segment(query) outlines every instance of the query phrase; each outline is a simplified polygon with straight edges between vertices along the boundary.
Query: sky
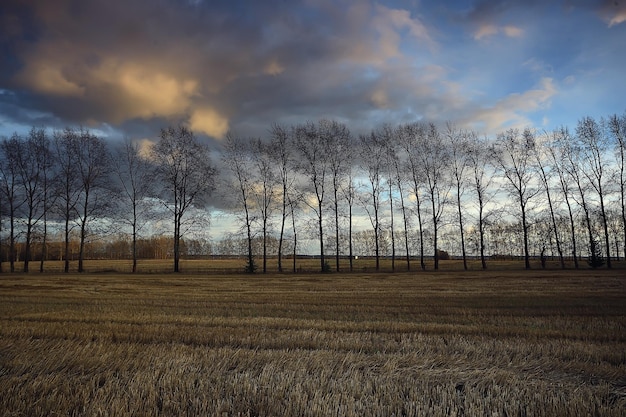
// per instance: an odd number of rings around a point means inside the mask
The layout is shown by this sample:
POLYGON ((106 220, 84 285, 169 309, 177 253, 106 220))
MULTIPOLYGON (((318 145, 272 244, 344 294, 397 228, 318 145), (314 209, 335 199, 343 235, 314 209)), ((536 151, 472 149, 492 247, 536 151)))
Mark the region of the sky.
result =
POLYGON ((452 124, 491 136, 512 127, 532 127, 549 130, 562 125, 573 126, 583 116, 601 117, 626 111, 626 1, 543 0, 473 1, 268 0, 260 1, 216 0, 3 0, 0 6, 0 137, 27 131, 33 126, 53 129, 82 125, 108 138, 155 139, 162 127, 186 122, 199 135, 217 144, 229 130, 239 135, 266 137, 273 122, 288 125, 327 117, 345 123, 356 135, 386 123, 397 124, 421 120, 452 124))

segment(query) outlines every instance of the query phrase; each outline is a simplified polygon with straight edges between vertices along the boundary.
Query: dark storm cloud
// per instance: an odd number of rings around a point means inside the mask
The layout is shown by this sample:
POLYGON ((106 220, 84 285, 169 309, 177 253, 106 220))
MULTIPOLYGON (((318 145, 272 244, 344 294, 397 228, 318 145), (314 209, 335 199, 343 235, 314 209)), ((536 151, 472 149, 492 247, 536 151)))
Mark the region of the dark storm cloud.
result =
POLYGON ((433 47, 426 28, 408 12, 366 2, 311 1, 302 3, 282 1, 259 2, 171 1, 166 0, 122 2, 61 0, 56 2, 36 2, 29 8, 11 1, 4 10, 3 21, 14 23, 3 28, 3 47, 16 65, 5 66, 1 87, 14 91, 26 108, 38 112, 48 112, 68 122, 94 124, 105 122, 119 125, 135 120, 188 119, 193 128, 218 138, 231 126, 268 124, 267 117, 294 116, 313 118, 326 115, 362 115, 388 105, 376 99, 378 79, 388 59, 400 58, 400 32, 419 40, 426 47, 433 47))
POLYGON ((218 125, 225 117, 215 107, 221 90, 240 75, 259 71, 258 65, 270 65, 265 56, 260 56, 264 13, 250 6, 227 8, 225 1, 195 4, 161 0, 132 2, 78 1, 38 2, 30 10, 8 3, 1 20, 15 24, 3 26, 2 45, 13 65, 3 66, 2 87, 13 89, 19 96, 23 90, 31 94, 22 94, 23 103, 36 110, 49 109, 64 119, 77 122, 108 121, 118 123, 135 118, 145 119, 191 114, 196 106, 214 117, 213 123, 218 125))
POLYGON ((517 13, 531 10, 536 14, 551 8, 567 11, 577 8, 588 10, 595 12, 611 26, 621 23, 626 21, 626 1, 622 0, 601 0, 597 1, 581 0, 568 0, 554 1, 532 0, 481 0, 474 3, 464 14, 469 21, 479 24, 483 24, 486 22, 493 22, 499 20, 511 12, 517 13))

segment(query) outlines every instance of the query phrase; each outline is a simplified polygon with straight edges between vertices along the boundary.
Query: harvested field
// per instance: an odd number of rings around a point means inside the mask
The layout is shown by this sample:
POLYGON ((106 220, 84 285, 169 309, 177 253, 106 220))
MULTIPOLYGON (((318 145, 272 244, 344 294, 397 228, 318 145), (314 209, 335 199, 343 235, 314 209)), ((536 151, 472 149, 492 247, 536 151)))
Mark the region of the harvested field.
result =
POLYGON ((626 408, 626 279, 623 271, 504 271, 377 274, 222 275, 128 274, 0 274, 0 414, 4 416, 170 416, 174 415, 205 416, 579 416, 584 415, 621 416, 626 408))

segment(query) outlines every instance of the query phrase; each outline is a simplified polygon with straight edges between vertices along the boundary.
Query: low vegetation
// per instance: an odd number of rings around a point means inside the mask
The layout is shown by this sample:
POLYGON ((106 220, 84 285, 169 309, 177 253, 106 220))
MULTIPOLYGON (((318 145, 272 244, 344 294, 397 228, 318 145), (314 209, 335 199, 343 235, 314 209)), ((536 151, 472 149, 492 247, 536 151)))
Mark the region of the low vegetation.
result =
MULTIPOLYGON (((179 265, 180 272, 191 274, 237 274, 249 271, 247 265, 249 261, 245 256, 234 256, 230 257, 217 257, 205 259, 181 259, 179 265)), ((132 273, 132 260, 89 259, 84 261, 83 268, 86 273, 132 273)), ((283 258, 282 263, 284 273, 291 273, 295 270, 297 274, 319 272, 319 257, 313 257, 302 256, 296 258, 295 266, 292 258, 283 258)), ((140 274, 161 274, 172 273, 173 259, 140 259, 137 263, 136 272, 140 274)), ((488 261, 488 269, 493 270, 514 270, 521 271, 524 267, 524 258, 494 257, 488 261)), ((352 262, 353 273, 376 273, 376 261, 374 257, 359 257, 352 262)), ((396 259, 393 266, 390 258, 381 258, 379 264, 379 272, 407 272, 406 259, 402 258, 396 259)), ((433 272, 433 259, 428 257, 425 261, 425 270, 421 270, 419 259, 412 258, 409 270, 414 272, 417 277, 433 272)), ((558 259, 548 258, 543 266, 539 258, 530 258, 531 268, 536 269, 556 270, 561 268, 558 259)), ((439 270, 443 272, 463 271, 463 261, 456 259, 439 261, 439 270)), ((44 266, 44 273, 62 273, 64 269, 64 261, 45 261, 44 266)), ((468 270, 473 271, 481 270, 481 262, 478 258, 467 260, 468 270)), ((278 273, 277 258, 268 258, 267 273, 278 273)), ((345 273, 350 271, 350 260, 345 257, 340 260, 340 272, 345 273)), ((626 270, 626 260, 613 260, 613 269, 626 270)), ((78 272, 78 260, 70 260, 69 265, 69 272, 78 272)), ((565 264, 567 268, 574 269, 575 265, 572 260, 567 260, 565 264)), ((583 261, 579 261, 583 269, 588 269, 592 267, 583 261)), ((258 265, 263 259, 253 258, 254 265, 258 265)), ((329 266, 330 272, 334 273, 334 264, 329 266)), ((1 264, 5 271, 8 269, 5 262, 1 264)), ((256 273, 262 273, 257 268, 256 273)), ((18 267, 17 271, 22 272, 18 267)))
POLYGON ((586 415, 621 416, 626 408, 626 280, 622 270, 546 271, 495 271, 377 274, 220 275, 87 273, 83 274, 0 274, 0 414, 7 416, 170 416, 175 415, 204 416, 575 416, 586 415))

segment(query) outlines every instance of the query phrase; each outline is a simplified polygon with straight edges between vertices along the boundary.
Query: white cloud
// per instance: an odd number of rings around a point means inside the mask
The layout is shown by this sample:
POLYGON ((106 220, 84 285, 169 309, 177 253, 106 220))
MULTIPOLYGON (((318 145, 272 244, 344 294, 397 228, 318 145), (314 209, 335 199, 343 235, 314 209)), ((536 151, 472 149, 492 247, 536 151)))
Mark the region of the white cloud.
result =
POLYGON ((275 76, 281 74, 286 69, 276 60, 272 60, 265 66, 264 70, 264 74, 271 75, 275 76))
POLYGON ((622 10, 622 11, 617 13, 612 17, 610 19, 607 26, 611 27, 622 23, 626 21, 626 10, 622 10))
POLYGON ((549 74, 553 72, 552 66, 544 61, 537 58, 533 57, 524 62, 523 65, 528 68, 532 71, 542 74, 549 74))
POLYGON ((490 24, 482 24, 484 25, 480 25, 478 29, 474 32, 474 39, 479 40, 486 37, 494 35, 498 33, 498 27, 494 25, 490 24))
POLYGON ((387 108, 389 105, 389 99, 388 95, 386 91, 383 87, 378 87, 380 88, 375 89, 371 96, 371 100, 377 108, 387 108))
POLYGON ((487 133, 493 134, 512 127, 524 127, 530 123, 527 114, 549 107, 551 100, 558 92, 557 88, 551 78, 542 78, 539 84, 536 88, 520 93, 513 93, 498 101, 491 107, 484 108, 477 111, 471 112, 464 122, 470 125, 481 125, 487 133))
POLYGON ((607 27, 612 27, 620 24, 626 22, 626 3, 622 2, 612 1, 607 1, 603 7, 601 8, 600 13, 609 26, 607 27))
POLYGON ((378 44, 380 53, 387 58, 392 58, 400 55, 399 51, 402 40, 402 32, 405 31, 415 39, 422 42, 429 47, 433 47, 434 43, 425 25, 417 18, 412 18, 409 10, 393 9, 381 5, 377 5, 376 10, 376 14, 373 20, 373 26, 379 34, 378 44))
POLYGON ((523 36, 524 32, 524 30, 520 28, 515 26, 510 25, 508 26, 504 26, 502 29, 506 36, 514 38, 518 38, 523 36))
POLYGON ((474 39, 479 40, 496 35, 502 33, 506 36, 512 38, 521 38, 524 34, 524 30, 516 26, 511 25, 503 26, 498 26, 490 23, 486 23, 480 25, 474 33, 474 39))

